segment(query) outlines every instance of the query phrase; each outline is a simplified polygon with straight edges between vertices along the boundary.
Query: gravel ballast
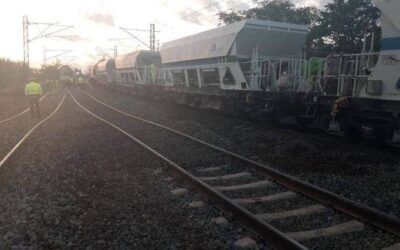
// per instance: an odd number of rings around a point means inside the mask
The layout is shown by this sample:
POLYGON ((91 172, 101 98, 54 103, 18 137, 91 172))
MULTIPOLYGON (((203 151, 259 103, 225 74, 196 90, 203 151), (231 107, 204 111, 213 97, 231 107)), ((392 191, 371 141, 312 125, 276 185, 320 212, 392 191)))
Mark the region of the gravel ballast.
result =
MULTIPOLYGON (((270 249, 265 242, 239 225, 199 194, 169 172, 169 167, 120 132, 91 116, 74 103, 72 97, 68 96, 58 113, 35 131, 0 170, 0 249, 6 248, 121 249, 233 249, 242 239, 254 239, 257 244, 255 248, 270 249)), ((145 101, 114 93, 108 93, 100 89, 87 89, 100 99, 123 110, 172 127, 260 162, 289 173, 346 196, 370 204, 374 202, 386 208, 387 212, 397 215, 397 200, 393 200, 399 193, 395 185, 382 185, 380 171, 373 171, 374 162, 367 163, 362 156, 381 149, 358 145, 360 151, 355 151, 340 160, 342 149, 338 146, 351 147, 338 140, 317 135, 306 134, 265 126, 235 118, 216 115, 177 106, 145 101), (321 146, 338 148, 323 158, 326 149, 321 146), (384 194, 378 190, 391 187, 390 193, 384 194), (327 167, 326 160, 337 159, 327 167), (378 176, 374 182, 372 173, 378 176), (346 169, 339 168, 345 163, 346 169)), ((250 177, 205 181, 214 186, 231 186, 266 180, 230 157, 173 134, 113 112, 73 89, 76 99, 94 113, 114 123, 197 176, 209 177, 249 172, 250 177), (216 172, 202 172, 197 170, 221 166, 216 172)), ((305 241, 304 244, 312 249, 378 249, 392 245, 400 240, 367 225, 363 231, 305 241)), ((352 219, 329 209, 321 214, 275 220, 270 223, 287 232, 332 226, 352 219)), ((300 196, 293 199, 266 202, 244 205, 254 213, 279 212, 316 204, 300 196)), ((13 146, 37 121, 30 119, 28 114, 2 128, 1 136, 12 139, 2 141, 5 155, 6 147, 13 146)), ((289 191, 284 187, 274 182, 258 188, 222 192, 232 198, 246 198, 270 195, 289 191)), ((43 117, 52 112, 65 92, 64 88, 48 98, 43 117)), ((387 151, 381 160, 397 171, 395 166, 396 154, 387 151)))
MULTIPOLYGON (((40 120, 36 118, 32 118, 28 112, 14 119, 1 124, 0 125, 0 160, 7 154, 9 150, 13 148, 31 128, 35 126, 40 120)), ((66 90, 62 88, 56 90, 46 97, 40 104, 41 113, 42 119, 46 117, 53 112, 65 94, 66 90)), ((9 102, 8 101, 7 106, 18 106, 21 102, 25 103, 26 102, 25 98, 19 99, 14 99, 13 103, 9 102)), ((14 112, 11 116, 16 114, 14 112)))
POLYGON ((132 96, 108 92, 101 88, 87 90, 99 99, 124 111, 166 125, 214 144, 218 145, 292 175, 331 191, 394 215, 400 217, 400 156, 399 151, 383 147, 372 146, 367 143, 355 144, 347 144, 340 139, 324 135, 308 134, 251 122, 236 118, 213 114, 176 105, 147 101, 132 96))
POLYGON ((233 247, 234 242, 250 234, 234 223, 221 227, 211 221, 220 215, 219 211, 207 204, 199 208, 190 208, 188 203, 203 200, 191 191, 183 197, 174 197, 170 191, 183 186, 178 183, 165 181, 168 177, 168 169, 151 155, 119 132, 91 117, 68 97, 58 113, 35 131, 0 171, 0 249, 11 247, 18 249, 28 247, 36 249, 61 248, 100 249, 98 248, 127 249, 228 249, 233 247))
MULTIPOLYGON (((377 152, 386 156, 379 159, 388 164, 392 164, 392 168, 398 171, 391 159, 398 157, 392 152, 387 152, 375 147, 370 147, 364 144, 356 145, 348 145, 339 140, 313 134, 303 134, 293 131, 274 128, 251 123, 235 118, 224 117, 199 111, 184 108, 174 105, 167 105, 135 99, 134 97, 107 93, 99 89, 91 91, 102 100, 125 111, 169 126, 212 143, 234 151, 240 154, 311 182, 329 190, 372 206, 376 203, 376 207, 384 211, 390 209, 390 213, 398 216, 398 210, 394 209, 399 201, 399 190, 386 194, 381 193, 373 197, 368 197, 371 193, 366 186, 380 189, 387 180, 382 179, 382 175, 366 177, 365 173, 371 170, 371 163, 366 163, 363 159, 353 163, 352 160, 366 155, 371 152, 377 152), (352 150, 350 156, 340 159, 343 148, 352 150), (370 181, 361 186, 353 180, 358 178, 370 181), (326 148, 335 149, 328 154, 326 148), (365 165, 366 171, 360 171, 365 165), (385 203, 392 202, 388 207, 385 203), (241 130, 239 135, 235 130, 241 130), (336 158, 336 161, 326 162, 336 158), (344 170, 342 164, 347 165, 344 170), (267 141, 260 142, 261 138, 267 141), (272 148, 268 145, 271 141, 272 148), (259 152, 264 148, 265 152, 259 152), (323 168, 317 169, 323 164, 323 168), (346 185, 345 189, 340 185, 346 185)), ((187 169, 191 171, 201 168, 230 165, 228 159, 213 153, 202 153, 202 148, 175 136, 139 123, 132 119, 113 112, 81 94, 75 92, 79 100, 92 111, 101 115, 106 119, 111 120, 163 153, 177 161, 187 169), (175 145, 186 145, 179 147, 175 145)), ((366 232, 366 237, 371 236, 369 248, 364 247, 359 249, 373 249, 384 247, 394 243, 397 239, 391 236, 377 237, 381 234, 377 230, 368 228, 366 232)), ((343 216, 324 216, 319 222, 315 220, 314 224, 323 226, 333 218, 342 218, 334 221, 342 222, 343 216)), ((240 194, 233 192, 232 197, 239 198, 251 194, 262 195, 262 191, 247 190, 240 194)), ((357 238, 361 238, 357 235, 350 232, 344 239, 337 249, 346 246, 346 241, 351 242, 357 238)), ((311 241, 310 246, 317 247, 316 241, 326 245, 334 244, 333 238, 311 241)), ((285 229, 291 224, 283 224, 279 222, 285 229)), ((391 180, 400 177, 393 175, 391 180)))
MULTIPOLYGON (((29 106, 28 101, 24 94, 24 88, 22 87, 23 88, 18 88, 12 91, 10 91, 0 92, 0 121, 6 119, 23 111, 29 108, 29 106)), ((53 88, 49 89, 44 89, 44 91, 43 95, 45 95, 49 93, 53 94, 58 88, 53 88)))

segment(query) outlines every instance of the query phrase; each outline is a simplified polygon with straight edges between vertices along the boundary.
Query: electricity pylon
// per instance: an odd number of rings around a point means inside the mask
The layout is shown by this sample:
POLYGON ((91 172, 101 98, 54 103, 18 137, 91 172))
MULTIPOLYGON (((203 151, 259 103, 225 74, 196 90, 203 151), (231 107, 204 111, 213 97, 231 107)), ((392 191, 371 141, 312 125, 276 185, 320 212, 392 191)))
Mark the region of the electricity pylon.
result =
POLYGON ((108 40, 111 41, 116 41, 130 39, 134 39, 138 41, 142 44, 146 46, 151 51, 156 51, 156 33, 160 32, 161 31, 156 31, 155 26, 155 24, 150 24, 150 28, 149 30, 139 29, 125 28, 123 27, 119 28, 130 36, 131 37, 125 38, 112 38, 108 40), (132 31, 137 32, 149 32, 150 36, 149 37, 149 43, 144 42, 144 41, 134 34, 133 33, 132 31))
POLYGON ((96 47, 95 49, 97 53, 101 56, 110 58, 111 59, 116 59, 118 55, 118 48, 116 44, 113 49, 105 49, 107 50, 100 48, 102 47, 96 47), (113 57, 106 51, 113 51, 114 55, 113 56, 115 57, 113 57))
POLYGON ((23 55, 24 63, 29 69, 30 63, 30 43, 38 39, 45 38, 55 38, 68 39, 72 40, 75 36, 61 35, 57 35, 60 33, 74 28, 74 26, 62 25, 55 23, 45 23, 31 22, 28 20, 28 16, 23 16, 23 55), (29 27, 33 25, 44 27, 32 38, 30 38, 29 27))

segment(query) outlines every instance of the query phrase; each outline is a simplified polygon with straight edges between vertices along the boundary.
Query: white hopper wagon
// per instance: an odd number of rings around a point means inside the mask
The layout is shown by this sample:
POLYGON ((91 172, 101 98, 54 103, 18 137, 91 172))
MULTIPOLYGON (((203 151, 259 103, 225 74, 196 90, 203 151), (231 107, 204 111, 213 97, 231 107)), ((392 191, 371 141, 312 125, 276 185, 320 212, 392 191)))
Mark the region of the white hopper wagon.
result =
POLYGON ((118 85, 122 86, 127 85, 127 86, 137 84, 142 85, 148 83, 155 83, 156 79, 151 79, 149 72, 153 66, 154 66, 157 71, 161 66, 161 58, 159 52, 153 51, 140 50, 140 51, 133 52, 122 56, 118 57, 116 61, 117 79, 118 85))
POLYGON ((207 88, 212 87, 227 90, 249 90, 256 91, 262 89, 260 74, 265 74, 264 78, 270 78, 273 74, 275 79, 279 79, 279 73, 286 73, 279 69, 282 64, 282 58, 287 63, 293 59, 300 60, 308 32, 308 27, 299 25, 260 20, 245 20, 236 23, 220 27, 163 44, 160 52, 163 64, 163 75, 166 85, 175 86, 181 85, 193 88, 207 88), (256 73, 258 80, 253 80, 256 73))

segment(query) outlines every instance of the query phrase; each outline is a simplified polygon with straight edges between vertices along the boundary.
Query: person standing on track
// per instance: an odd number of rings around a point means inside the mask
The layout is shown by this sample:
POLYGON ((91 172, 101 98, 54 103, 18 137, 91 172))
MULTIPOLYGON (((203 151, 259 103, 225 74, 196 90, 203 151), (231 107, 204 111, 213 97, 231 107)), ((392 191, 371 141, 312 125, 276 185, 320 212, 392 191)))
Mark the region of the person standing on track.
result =
POLYGON ((36 79, 32 78, 31 77, 31 81, 25 86, 25 95, 27 96, 30 109, 31 117, 35 117, 39 118, 41 117, 40 112, 39 101, 41 96, 43 92, 42 89, 41 84, 36 81, 36 79))

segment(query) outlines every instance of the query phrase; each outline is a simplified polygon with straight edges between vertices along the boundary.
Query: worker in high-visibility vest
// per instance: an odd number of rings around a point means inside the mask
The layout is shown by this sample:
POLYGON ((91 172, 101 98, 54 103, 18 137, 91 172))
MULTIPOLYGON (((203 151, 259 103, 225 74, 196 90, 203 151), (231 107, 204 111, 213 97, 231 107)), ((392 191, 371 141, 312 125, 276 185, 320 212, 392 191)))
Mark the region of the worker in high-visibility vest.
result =
POLYGON ((40 110, 39 103, 40 97, 43 93, 42 89, 41 84, 37 82, 34 78, 31 78, 31 80, 25 87, 25 95, 27 96, 30 109, 31 116, 33 117, 36 115, 37 118, 40 118, 40 110))
POLYGON ((79 85, 83 85, 84 84, 84 80, 83 77, 79 77, 78 80, 79 85))
POLYGON ((155 65, 154 64, 150 64, 149 69, 149 71, 151 79, 151 83, 155 83, 156 81, 157 73, 157 69, 155 65))
POLYGON ((74 78, 72 77, 71 76, 68 83, 67 81, 67 87, 72 87, 74 83, 74 78))

